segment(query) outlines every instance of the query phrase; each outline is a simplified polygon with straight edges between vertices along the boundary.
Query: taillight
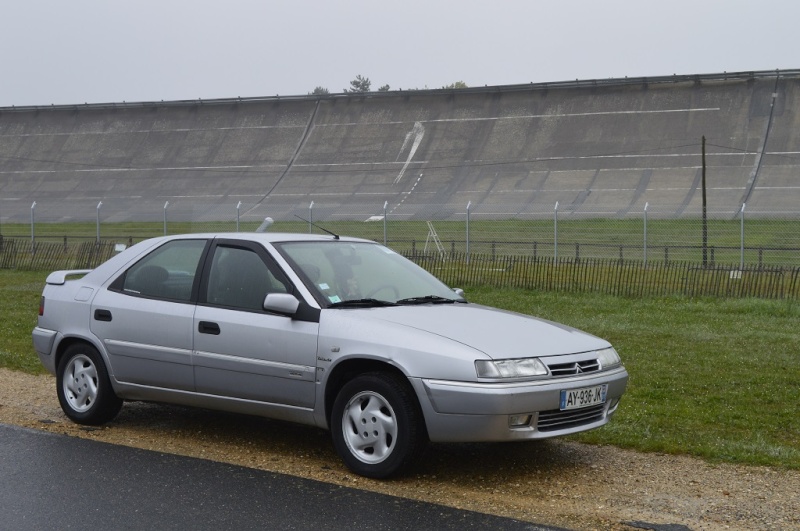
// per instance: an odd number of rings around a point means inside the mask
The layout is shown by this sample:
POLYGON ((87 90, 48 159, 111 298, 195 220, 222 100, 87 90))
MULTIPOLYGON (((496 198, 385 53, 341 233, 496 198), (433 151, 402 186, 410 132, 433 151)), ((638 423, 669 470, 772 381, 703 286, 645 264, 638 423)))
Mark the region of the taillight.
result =
POLYGON ((44 312, 45 302, 45 298, 43 295, 40 300, 39 310, 38 314, 39 316, 43 316, 44 312))

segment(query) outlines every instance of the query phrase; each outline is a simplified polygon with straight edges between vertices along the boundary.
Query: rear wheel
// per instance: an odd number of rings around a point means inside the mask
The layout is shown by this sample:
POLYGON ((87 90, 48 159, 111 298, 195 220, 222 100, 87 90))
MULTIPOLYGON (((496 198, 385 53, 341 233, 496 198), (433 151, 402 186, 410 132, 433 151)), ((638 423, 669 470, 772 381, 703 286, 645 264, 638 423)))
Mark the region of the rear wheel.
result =
POLYGON ((331 422, 331 429, 335 448, 349 469, 362 476, 380 479, 401 472, 411 466, 424 449, 427 439, 424 422, 412 390, 402 378, 388 373, 377 372, 360 375, 346 384, 338 394, 333 406, 331 422))
POLYGON ((81 343, 72 345, 66 349, 59 363, 57 374, 57 392, 60 405, 67 417, 79 424, 100 425, 113 419, 122 407, 122 400, 117 397, 112 389, 105 365, 99 353, 93 346, 81 343))

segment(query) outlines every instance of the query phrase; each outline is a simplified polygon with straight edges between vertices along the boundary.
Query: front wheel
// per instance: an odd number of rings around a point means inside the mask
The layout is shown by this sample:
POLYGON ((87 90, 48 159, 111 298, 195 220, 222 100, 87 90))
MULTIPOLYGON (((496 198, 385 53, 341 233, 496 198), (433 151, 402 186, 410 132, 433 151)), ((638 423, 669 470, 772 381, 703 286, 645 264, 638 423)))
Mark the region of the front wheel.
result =
POLYGON ((57 392, 60 405, 66 416, 76 423, 90 425, 100 425, 112 420, 122 407, 122 400, 117 397, 112 389, 105 365, 99 353, 94 347, 87 344, 74 344, 67 348, 59 363, 57 373, 57 392))
POLYGON ((404 380, 388 373, 377 372, 360 375, 346 384, 337 396, 332 409, 331 428, 334 446, 348 468, 359 475, 379 479, 401 472, 411 466, 421 453, 427 441, 425 426, 413 392, 404 380))

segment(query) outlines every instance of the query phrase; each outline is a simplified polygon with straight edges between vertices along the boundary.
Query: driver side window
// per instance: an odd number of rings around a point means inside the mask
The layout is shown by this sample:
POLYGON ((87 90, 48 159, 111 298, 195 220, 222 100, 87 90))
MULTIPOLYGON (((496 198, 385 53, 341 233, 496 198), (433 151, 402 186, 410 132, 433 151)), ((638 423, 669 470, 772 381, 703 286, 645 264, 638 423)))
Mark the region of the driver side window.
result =
POLYGON ((267 266, 258 254, 251 250, 237 247, 218 246, 214 252, 209 277, 206 299, 209 303, 236 309, 256 311, 263 310, 263 304, 267 293, 288 293, 287 283, 277 278, 267 266))

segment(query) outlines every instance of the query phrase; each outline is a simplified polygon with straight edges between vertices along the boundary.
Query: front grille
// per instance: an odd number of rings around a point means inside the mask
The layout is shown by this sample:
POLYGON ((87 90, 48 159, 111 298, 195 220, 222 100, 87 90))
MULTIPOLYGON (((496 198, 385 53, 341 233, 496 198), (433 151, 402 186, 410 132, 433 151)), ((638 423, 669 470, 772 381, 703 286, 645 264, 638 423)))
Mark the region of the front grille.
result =
POLYGON ((565 376, 600 371, 600 366, 597 359, 591 359, 577 362, 553 364, 548 365, 548 368, 553 376, 565 376))
POLYGON ((568 363, 554 363, 547 366, 553 376, 572 376, 576 374, 582 374, 586 372, 596 372, 600 370, 600 363, 596 360, 585 360, 581 361, 575 361, 568 363))
POLYGON ((605 404, 600 404, 585 408, 563 411, 559 410, 543 411, 538 414, 537 429, 541 432, 547 432, 561 430, 580 426, 602 420, 605 408, 605 404))

